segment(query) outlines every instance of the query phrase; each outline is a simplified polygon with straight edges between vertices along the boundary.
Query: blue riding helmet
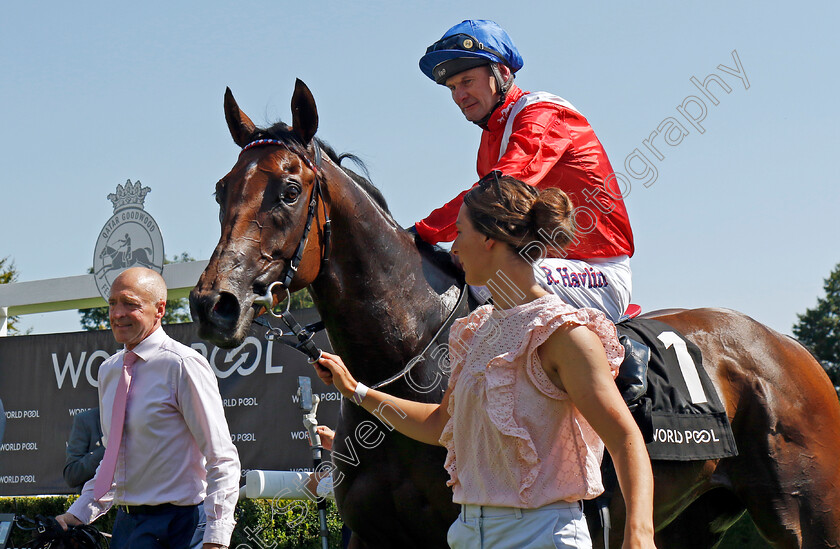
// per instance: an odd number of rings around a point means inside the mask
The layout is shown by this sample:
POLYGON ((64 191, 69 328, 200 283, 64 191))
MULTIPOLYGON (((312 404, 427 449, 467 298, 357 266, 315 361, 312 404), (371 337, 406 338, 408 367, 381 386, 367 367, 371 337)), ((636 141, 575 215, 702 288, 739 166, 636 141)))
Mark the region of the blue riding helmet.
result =
POLYGON ((456 74, 477 66, 494 63, 503 63, 514 73, 521 69, 524 62, 510 36, 495 22, 488 20, 466 20, 449 29, 442 38, 427 48, 426 53, 419 61, 420 69, 425 75, 439 84, 445 84, 446 79, 456 74))

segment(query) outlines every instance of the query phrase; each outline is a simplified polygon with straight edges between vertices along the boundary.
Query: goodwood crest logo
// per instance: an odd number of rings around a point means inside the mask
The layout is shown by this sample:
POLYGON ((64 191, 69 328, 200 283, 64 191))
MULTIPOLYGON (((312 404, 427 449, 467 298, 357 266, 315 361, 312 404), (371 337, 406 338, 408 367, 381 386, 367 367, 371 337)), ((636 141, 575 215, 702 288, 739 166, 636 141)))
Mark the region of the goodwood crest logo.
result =
POLYGON ((95 281, 101 296, 107 301, 109 297, 111 285, 120 272, 130 267, 139 266, 146 267, 162 273, 164 261, 164 249, 162 236, 155 220, 143 208, 145 196, 152 190, 148 187, 143 187, 139 181, 133 183, 128 179, 124 185, 117 185, 116 193, 109 194, 107 198, 113 203, 114 212, 101 231, 95 247, 93 260, 95 281))

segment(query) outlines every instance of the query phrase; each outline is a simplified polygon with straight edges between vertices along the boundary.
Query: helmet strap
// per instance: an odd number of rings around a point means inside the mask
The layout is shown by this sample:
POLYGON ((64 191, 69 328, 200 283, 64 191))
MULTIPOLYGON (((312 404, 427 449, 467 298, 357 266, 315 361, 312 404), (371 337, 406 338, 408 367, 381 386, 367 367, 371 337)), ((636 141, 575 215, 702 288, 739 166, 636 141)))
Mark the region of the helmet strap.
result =
POLYGON ((504 98, 512 85, 514 77, 513 73, 511 71, 510 77, 506 82, 502 75, 501 71, 499 67, 499 63, 489 63, 490 70, 496 81, 499 92, 502 96, 504 98))
POLYGON ((499 98, 498 102, 490 110, 486 116, 479 120, 472 122, 486 130, 487 123, 495 111, 504 104, 507 94, 513 84, 514 76, 511 72, 509 79, 505 81, 499 68, 499 63, 489 63, 490 71, 496 81, 499 98))

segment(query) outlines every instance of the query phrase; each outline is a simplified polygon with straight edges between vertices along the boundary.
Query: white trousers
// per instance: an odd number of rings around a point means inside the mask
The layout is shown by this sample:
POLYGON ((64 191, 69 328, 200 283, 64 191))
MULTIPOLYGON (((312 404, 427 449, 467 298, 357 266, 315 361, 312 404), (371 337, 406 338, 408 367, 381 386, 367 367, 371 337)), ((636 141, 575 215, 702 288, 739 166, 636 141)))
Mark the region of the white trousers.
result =
POLYGON ((582 548, 591 549, 592 545, 585 517, 580 502, 558 502, 535 509, 521 509, 517 508, 468 505, 463 505, 458 518, 451 526, 448 532, 447 541, 452 549, 531 549, 582 548))
MULTIPOLYGON (((535 277, 542 287, 556 294, 565 302, 577 308, 593 308, 603 311, 611 321, 616 322, 624 313, 630 303, 632 288, 632 274, 628 255, 604 259, 577 260, 558 258, 545 258, 534 264, 535 277)), ((491 295, 486 286, 470 287, 472 293, 481 303, 491 295)), ((503 277, 499 276, 499 281, 492 281, 487 284, 498 284, 500 292, 506 291, 503 277)))

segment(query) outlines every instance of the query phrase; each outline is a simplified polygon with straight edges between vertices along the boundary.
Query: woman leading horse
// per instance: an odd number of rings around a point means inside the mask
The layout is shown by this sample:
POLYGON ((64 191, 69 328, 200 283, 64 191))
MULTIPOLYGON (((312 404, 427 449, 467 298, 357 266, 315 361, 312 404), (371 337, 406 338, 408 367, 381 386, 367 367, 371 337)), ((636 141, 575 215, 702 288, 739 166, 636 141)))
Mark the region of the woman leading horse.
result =
POLYGON ((374 414, 392 407, 385 419, 408 437, 447 448, 446 466, 456 502, 462 507, 458 518, 448 530, 448 544, 454 549, 470 549, 484 545, 498 549, 588 548, 592 546, 581 502, 603 493, 599 469, 605 444, 613 458, 628 512, 624 535, 624 547, 653 548, 653 479, 645 443, 613 380, 624 356, 613 325, 599 310, 573 308, 539 285, 525 247, 538 238, 539 231, 554 235, 558 227, 571 236, 571 200, 556 187, 539 192, 518 180, 492 172, 466 195, 456 221, 457 235, 451 251, 460 259, 469 285, 488 286, 495 305, 485 305, 452 325, 449 349, 464 349, 464 355, 452 354, 450 383, 440 404, 419 403, 372 390, 355 380, 339 357, 327 354, 318 361, 321 380, 335 385, 344 396, 374 414), (502 272, 510 285, 487 284, 502 272))

